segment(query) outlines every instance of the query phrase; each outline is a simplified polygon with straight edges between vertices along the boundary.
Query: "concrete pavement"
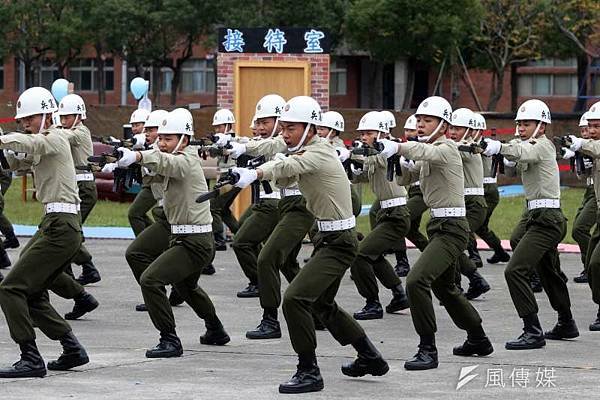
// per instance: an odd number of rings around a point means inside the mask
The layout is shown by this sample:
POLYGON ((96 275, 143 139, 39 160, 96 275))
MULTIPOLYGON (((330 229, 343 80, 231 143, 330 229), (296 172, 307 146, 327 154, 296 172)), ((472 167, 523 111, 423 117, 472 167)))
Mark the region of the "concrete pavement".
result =
MULTIPOLYGON (((72 324, 74 331, 89 353, 91 363, 73 371, 57 373, 52 371, 44 379, 0 380, 1 399, 45 399, 68 398, 95 399, 265 399, 286 397, 277 392, 278 384, 288 379, 295 371, 296 358, 290 344, 284 320, 281 314, 283 336, 280 340, 252 341, 245 339, 245 332, 258 324, 261 314, 258 299, 237 299, 235 294, 246 282, 231 250, 217 253, 215 276, 202 276, 200 283, 210 294, 232 340, 226 347, 200 346, 198 338, 204 331, 204 325, 186 305, 174 308, 179 332, 185 351, 183 357, 165 360, 144 358, 144 350, 157 344, 158 336, 146 313, 135 312, 134 307, 141 299, 141 294, 124 259, 127 240, 87 240, 86 244, 102 274, 103 280, 87 289, 102 303, 97 310, 72 324)), ((596 317, 596 308, 591 301, 590 288, 585 284, 569 283, 573 309, 581 334, 576 340, 560 342, 549 341, 545 349, 530 351, 506 351, 503 342, 520 335, 521 324, 512 305, 503 275, 503 266, 485 265, 481 272, 492 286, 492 290, 474 303, 483 318, 484 326, 496 349, 491 356, 483 358, 460 358, 452 355, 452 347, 465 340, 465 334, 454 326, 442 307, 435 303, 438 326, 437 340, 440 362, 439 369, 419 372, 404 371, 403 363, 415 353, 418 341, 409 314, 385 315, 383 320, 360 322, 391 365, 390 372, 385 377, 351 379, 340 374, 340 364, 356 356, 352 347, 342 347, 326 332, 318 332, 318 358, 325 385, 324 391, 300 397, 358 399, 368 398, 393 399, 514 398, 531 398, 542 395, 546 399, 594 398, 597 394, 600 377, 600 332, 590 332, 587 325, 596 317), (467 383, 457 391, 460 372, 464 367, 462 381, 467 383)), ((339 291, 338 303, 350 313, 364 305, 351 280, 346 275, 339 291)), ((10 338, 3 317, 0 321, 0 364, 7 366, 18 359, 18 348, 10 338)), ((550 329, 557 319, 544 293, 536 295, 540 306, 540 318, 544 329, 550 329)), ((60 352, 60 345, 39 334, 38 345, 46 361, 55 359, 60 352)), ((563 269, 570 279, 582 270, 578 254, 562 254, 563 269)), ((53 296, 51 301, 61 313, 69 311, 73 303, 53 296)), ((381 290, 382 303, 387 304, 392 296, 387 290, 381 290)), ((418 251, 410 250, 409 255, 413 263, 418 256, 418 251)), ((310 253, 311 247, 304 246, 300 258, 310 253)), ((11 259, 16 260, 18 251, 10 250, 11 259)))

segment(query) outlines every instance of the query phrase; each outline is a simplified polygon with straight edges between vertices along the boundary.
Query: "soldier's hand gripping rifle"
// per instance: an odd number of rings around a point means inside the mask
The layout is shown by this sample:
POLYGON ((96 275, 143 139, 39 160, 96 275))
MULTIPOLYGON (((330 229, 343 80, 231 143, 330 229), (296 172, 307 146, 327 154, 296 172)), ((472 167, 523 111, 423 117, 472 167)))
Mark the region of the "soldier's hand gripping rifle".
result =
MULTIPOLYGON (((196 202, 201 203, 218 196, 223 192, 223 188, 228 185, 233 186, 239 181, 239 175, 230 169, 221 176, 211 191, 201 195, 196 200, 196 202)), ((254 157, 243 155, 236 159, 237 166, 244 168, 255 169, 266 162, 265 155, 254 157)), ((252 203, 256 204, 260 199, 261 184, 265 193, 269 194, 274 191, 268 181, 261 181, 257 180, 251 183, 252 199, 252 203)))
MULTIPOLYGON (((505 174, 504 156, 499 153, 491 156, 491 166, 490 175, 492 178, 496 178, 498 174, 505 174)), ((480 142, 473 142, 467 145, 459 145, 458 148, 459 151, 465 152, 473 154, 482 154, 487 147, 487 143, 482 136, 480 142)), ((495 128, 493 128, 492 138, 495 140, 495 128)))
MULTIPOLYGON (((395 154, 387 159, 387 164, 386 179, 390 182, 392 182, 396 176, 402 176, 402 172, 400 160, 400 154, 395 154)), ((383 144, 376 141, 373 143, 373 147, 379 154, 383 149, 383 144)))
MULTIPOLYGON (((135 163, 126 168, 120 168, 118 167, 113 170, 113 192, 117 192, 123 189, 128 190, 135 182, 142 183, 141 165, 135 163)), ((121 140, 118 145, 114 145, 112 152, 105 152, 98 156, 92 156, 88 157, 88 162, 91 163, 87 166, 77 166, 76 169, 94 172, 100 171, 106 164, 115 163, 121 158, 122 154, 118 149, 123 142, 121 140)))
POLYGON ((568 158, 571 172, 575 172, 579 176, 586 175, 586 163, 588 164, 594 160, 590 157, 585 155, 580 151, 575 151, 570 154, 566 154, 572 150, 568 149, 572 146, 573 142, 569 134, 562 136, 555 136, 553 139, 559 150, 557 150, 558 156, 562 159, 568 158))
POLYGON ((219 141, 219 137, 215 135, 208 135, 208 136, 199 140, 191 140, 189 145, 194 146, 198 146, 198 153, 203 160, 205 160, 209 157, 213 158, 220 157, 224 157, 224 162, 227 163, 229 156, 225 150, 233 147, 228 143, 223 146, 220 146, 216 143, 219 141))

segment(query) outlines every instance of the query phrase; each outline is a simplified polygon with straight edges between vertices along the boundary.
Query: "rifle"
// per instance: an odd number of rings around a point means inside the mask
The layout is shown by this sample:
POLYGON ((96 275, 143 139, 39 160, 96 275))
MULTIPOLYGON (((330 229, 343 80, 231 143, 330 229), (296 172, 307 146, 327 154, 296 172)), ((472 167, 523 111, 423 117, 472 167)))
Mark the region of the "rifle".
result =
MULTIPOLYGON (((386 178, 389 182, 393 181, 395 176, 402 176, 402 171, 400 161, 400 155, 396 154, 387 159, 387 165, 386 178)), ((379 154, 383 149, 383 145, 377 141, 373 143, 373 147, 379 154)))
MULTIPOLYGON (((583 154, 581 151, 576 151, 574 157, 569 158, 570 170, 575 173, 579 176, 586 174, 586 166, 585 168, 586 161, 588 162, 593 161, 593 158, 583 154)), ((559 156, 563 159, 564 153, 563 148, 569 148, 573 144, 569 134, 562 136, 557 136, 553 137, 553 140, 560 150, 557 151, 559 156)))
MULTIPOLYGON (((239 175, 230 169, 221 176, 213 188, 213 190, 199 196, 196 200, 196 202, 201 203, 216 197, 222 193, 222 188, 227 185, 235 185, 239 180, 239 175)), ((263 155, 256 157, 246 155, 242 155, 236 159, 236 166, 244 168, 255 169, 266 162, 265 156, 263 155)), ((265 193, 269 194, 273 192, 273 190, 268 181, 259 181, 257 180, 251 183, 252 197, 252 204, 256 204, 260 199, 260 194, 261 184, 265 193)))
MULTIPOLYGON (((126 168, 120 168, 118 167, 113 170, 113 192, 117 192, 123 189, 128 190, 135 183, 142 183, 141 165, 135 163, 126 168)), ((98 156, 92 156, 88 157, 89 164, 86 166, 77 166, 76 169, 94 172, 100 171, 106 164, 116 162, 121 158, 122 154, 118 151, 118 147, 121 147, 122 141, 118 144, 114 144, 113 151, 110 153, 103 153, 98 156)))
MULTIPOLYGON (((491 161, 490 175, 492 178, 496 178, 498 174, 505 174, 504 156, 499 153, 490 157, 492 162, 491 161)), ((479 142, 473 142, 468 145, 459 145, 458 148, 459 151, 466 152, 473 154, 482 154, 487 147, 487 143, 484 139, 483 136, 479 142)), ((492 138, 495 140, 496 135, 495 128, 492 128, 492 138)))

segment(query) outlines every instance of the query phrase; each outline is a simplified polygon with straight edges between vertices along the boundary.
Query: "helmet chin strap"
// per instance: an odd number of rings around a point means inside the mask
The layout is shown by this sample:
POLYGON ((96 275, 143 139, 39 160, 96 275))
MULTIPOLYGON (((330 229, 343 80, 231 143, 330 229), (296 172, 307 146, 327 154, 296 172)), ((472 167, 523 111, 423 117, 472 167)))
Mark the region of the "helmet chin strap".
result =
POLYGON ((70 130, 71 128, 72 130, 79 121, 80 116, 78 115, 77 115, 71 127, 70 126, 70 130))
POLYGON ((182 134, 179 140, 177 145, 172 152, 172 154, 174 154, 178 152, 181 145, 183 141, 183 139, 185 135, 182 134))
POLYGON ((541 126, 542 121, 539 121, 533 133, 527 141, 529 141, 528 142, 537 138, 537 135, 541 126))
POLYGON ((46 119, 46 113, 43 113, 42 116, 41 122, 38 133, 40 133, 44 130, 46 119))
POLYGON ((444 120, 442 119, 434 131, 430 135, 426 136, 419 136, 417 137, 419 142, 431 143, 431 141, 439 131, 441 128, 444 122, 444 120))
POLYGON ((331 136, 331 135, 333 132, 333 128, 330 128, 328 133, 325 138, 325 139, 329 140, 331 136))
POLYGON ((308 123, 301 138, 301 139, 297 145, 293 147, 288 147, 288 151, 291 152, 296 152, 300 150, 304 145, 304 141, 305 141, 311 126, 313 125, 309 123, 308 123))
POLYGON ((465 132, 461 138, 460 140, 462 143, 463 139, 464 141, 465 139, 468 134, 470 130, 470 129, 468 126, 465 132))
POLYGON ((278 126, 279 118, 278 116, 275 120, 275 122, 271 133, 269 137, 267 138, 272 138, 275 134, 277 130, 278 126))

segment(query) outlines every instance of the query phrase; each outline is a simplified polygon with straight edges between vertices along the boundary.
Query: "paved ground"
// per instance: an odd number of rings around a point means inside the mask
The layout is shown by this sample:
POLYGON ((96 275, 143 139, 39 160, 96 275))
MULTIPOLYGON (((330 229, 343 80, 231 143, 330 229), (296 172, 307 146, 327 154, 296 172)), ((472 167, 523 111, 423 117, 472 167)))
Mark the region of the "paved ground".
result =
MULTIPOLYGON (((197 338, 204 330, 203 324, 186 305, 175 309, 178 328, 185 350, 183 358, 164 360, 149 360, 144 357, 145 349, 156 344, 157 335, 146 314, 132 310, 142 297, 122 256, 129 241, 109 240, 91 240, 86 243, 102 272, 103 280, 88 289, 101 301, 101 307, 84 319, 73 323, 73 329, 88 351, 92 362, 76 371, 49 374, 45 379, 0 380, 0 396, 4 399, 46 399, 63 398, 100 399, 259 399, 278 398, 277 385, 291 376, 295 370, 296 359, 290 345, 285 324, 283 338, 279 340, 246 341, 244 333, 259 322, 260 311, 257 299, 237 299, 234 293, 246 284, 231 250, 217 254, 217 275, 201 277, 201 283, 209 292, 232 339, 231 343, 223 347, 200 346, 197 338)), ((568 283, 581 336, 571 342, 549 342, 545 349, 519 352, 504 350, 504 342, 518 335, 522 327, 509 298, 503 275, 503 267, 486 265, 482 271, 494 289, 474 304, 484 319, 484 325, 497 351, 486 358, 462 358, 451 355, 452 347, 464 341, 464 333, 455 328, 443 309, 436 304, 439 330, 437 338, 441 366, 436 371, 408 372, 403 369, 403 362, 414 354, 418 340, 408 314, 386 315, 383 320, 363 322, 363 326, 390 363, 391 371, 382 378, 349 379, 340 373, 339 365, 355 356, 352 347, 342 347, 326 332, 318 332, 318 358, 325 384, 325 391, 309 395, 313 398, 443 399, 454 398, 531 398, 542 395, 546 399, 593 398, 597 393, 600 370, 600 333, 589 332, 587 326, 596 314, 587 285, 568 283), (461 368, 478 366, 466 374, 477 375, 457 392, 456 388, 461 368)), ((18 358, 18 349, 10 339, 4 320, 0 325, 0 364, 10 364, 18 358)), ((345 277, 338 298, 340 304, 350 312, 363 305, 350 279, 345 277)), ((540 318, 545 329, 550 329, 556 319, 544 294, 539 294, 540 318)), ((566 274, 571 278, 581 270, 578 254, 561 255, 566 274)), ((54 359, 60 352, 58 344, 40 336, 39 347, 46 360, 54 359)), ((53 303, 62 313, 71 309, 71 302, 53 297, 53 303)), ((390 294, 383 291, 382 302, 389 302, 390 294)), ((412 250, 409 255, 414 262, 419 253, 412 250)), ((11 258, 17 259, 17 251, 11 251, 11 258)), ((309 252, 311 247, 305 247, 301 256, 309 252)))

